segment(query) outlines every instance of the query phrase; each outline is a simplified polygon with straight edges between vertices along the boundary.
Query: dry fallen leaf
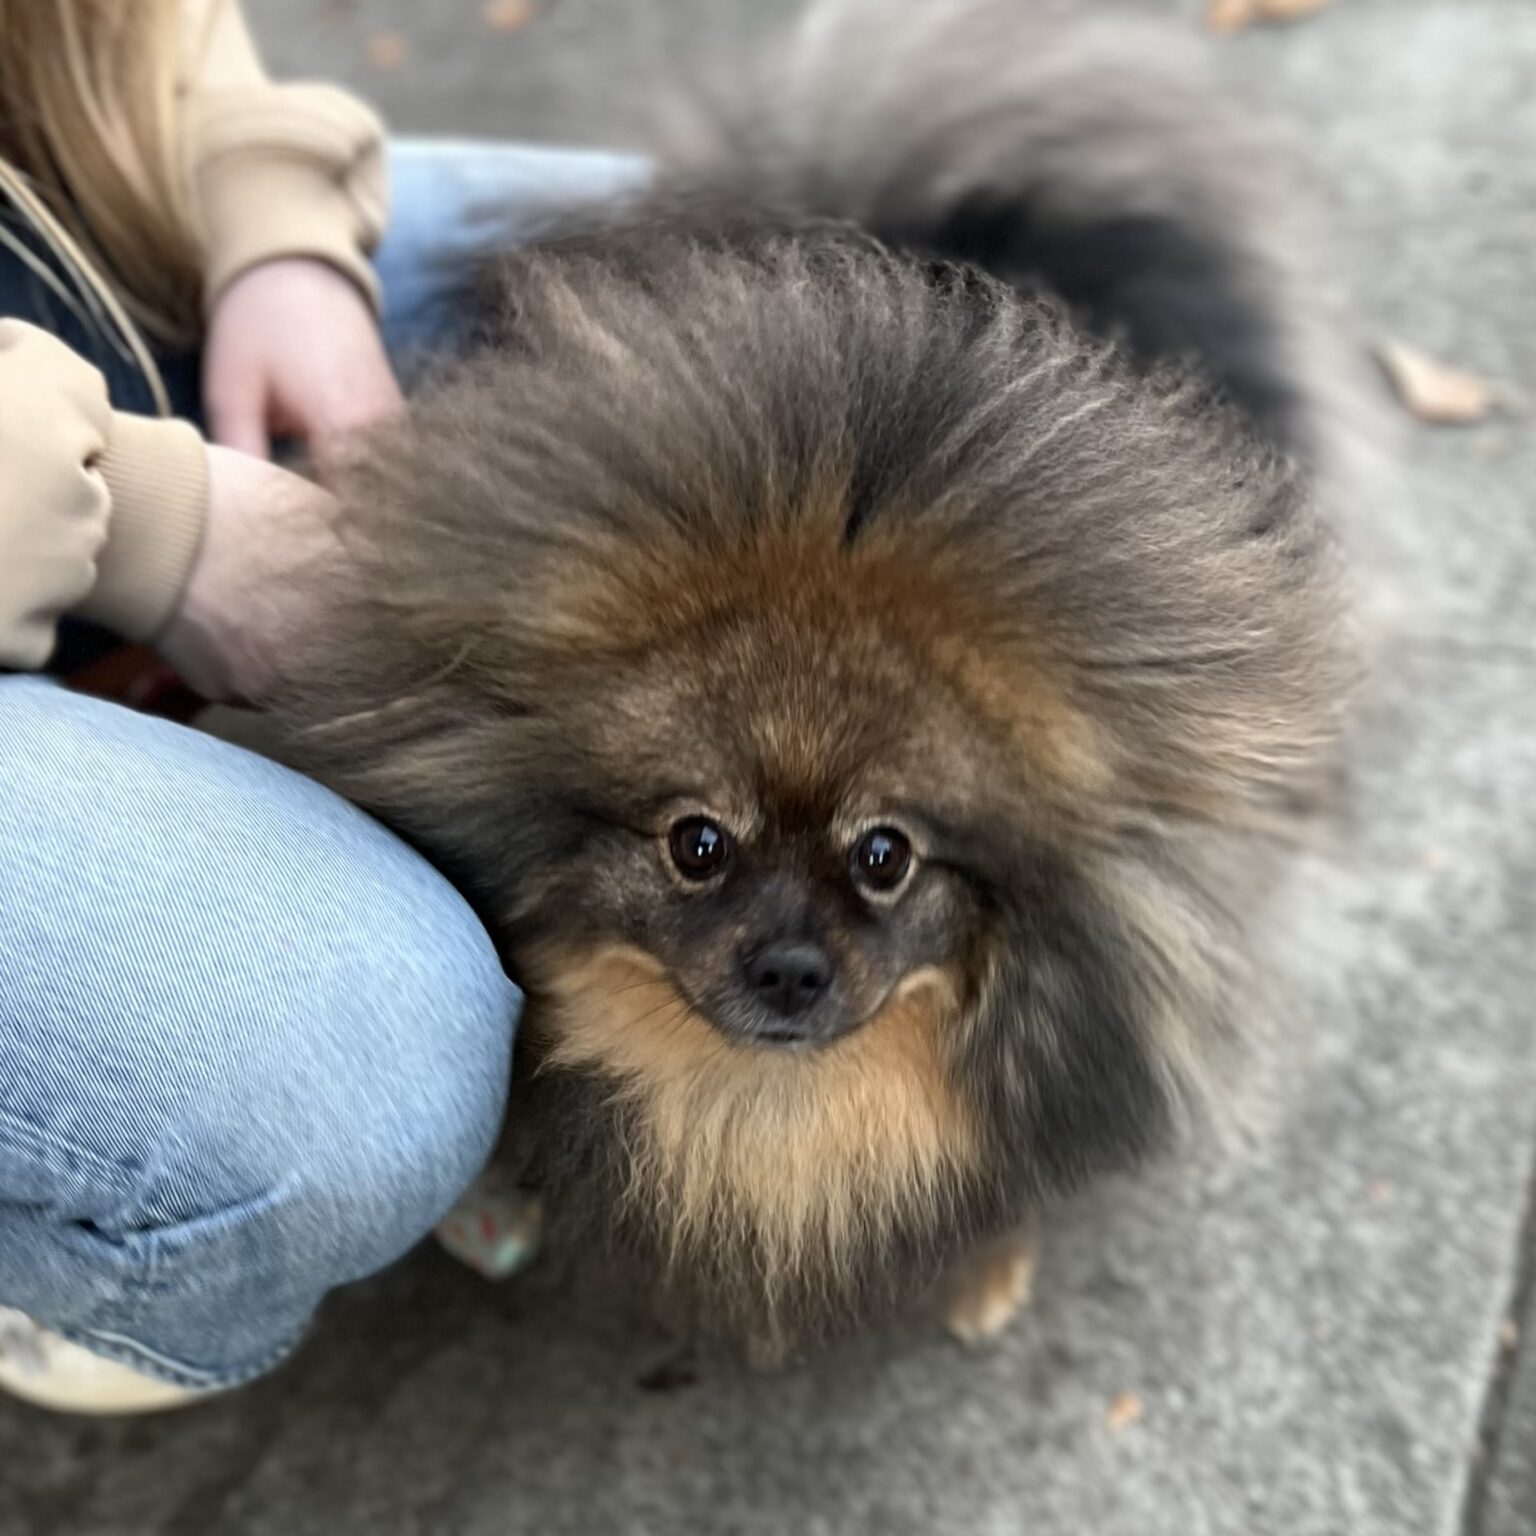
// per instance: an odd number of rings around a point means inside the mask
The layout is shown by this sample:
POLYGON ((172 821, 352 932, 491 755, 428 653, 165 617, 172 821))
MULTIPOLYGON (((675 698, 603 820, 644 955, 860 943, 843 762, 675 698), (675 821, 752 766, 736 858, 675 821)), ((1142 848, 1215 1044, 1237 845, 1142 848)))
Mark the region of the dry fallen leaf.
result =
POLYGON ((1209 30, 1220 33, 1231 33, 1261 22, 1281 22, 1297 20, 1329 4, 1331 0, 1210 0, 1206 14, 1206 24, 1209 30))
POLYGON ((539 11, 535 0, 487 0, 482 11, 482 18, 486 26, 494 31, 509 32, 520 29, 534 19, 539 11))
POLYGON ((1518 1324, 1512 1318, 1506 1318, 1501 1322, 1498 1334, 1499 1344, 1505 1352, 1513 1350, 1519 1342, 1520 1332, 1518 1324))
POLYGON ((1487 382, 1467 372, 1439 363, 1413 348, 1395 341, 1386 341, 1377 348, 1378 357, 1403 405, 1417 419, 1430 423, 1459 424, 1475 422, 1487 416, 1495 404, 1494 390, 1487 382))
POLYGON ((1254 0, 1210 0, 1206 13, 1205 22, 1209 31, 1220 33, 1232 33, 1250 24, 1256 19, 1254 12, 1254 0))
POLYGON ((1144 1404, 1135 1394, 1127 1392, 1119 1395, 1109 1405, 1106 1416, 1106 1425, 1113 1432, 1117 1433, 1139 1422, 1144 1416, 1144 1404))
POLYGON ((399 67, 404 60, 408 51, 408 45, 404 36, 396 32, 383 32, 371 37, 366 46, 366 55, 369 65, 376 70, 383 72, 391 71, 399 67))

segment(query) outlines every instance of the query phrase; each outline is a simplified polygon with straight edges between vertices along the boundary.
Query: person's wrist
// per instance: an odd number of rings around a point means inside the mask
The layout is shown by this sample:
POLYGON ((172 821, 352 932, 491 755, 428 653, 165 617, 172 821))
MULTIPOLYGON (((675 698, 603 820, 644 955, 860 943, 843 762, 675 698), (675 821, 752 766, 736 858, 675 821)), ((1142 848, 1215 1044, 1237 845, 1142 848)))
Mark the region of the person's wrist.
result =
POLYGON ((138 642, 154 635, 165 623, 185 585, 204 533, 208 495, 205 443, 188 422, 113 412, 107 449, 95 463, 112 499, 107 541, 97 553, 95 586, 75 613, 138 642))
POLYGON ((218 445, 208 445, 209 497, 206 533, 178 603, 156 642, 162 654, 188 685, 209 699, 260 699, 282 679, 284 649, 317 584, 306 578, 336 555, 335 500, 316 485, 271 463, 218 445))
POLYGON ((216 315, 230 295, 257 285, 298 283, 311 288, 321 288, 350 295, 376 324, 376 311, 370 290, 361 283, 353 271, 325 255, 297 253, 263 257, 229 276, 220 290, 211 299, 209 310, 210 318, 216 315))

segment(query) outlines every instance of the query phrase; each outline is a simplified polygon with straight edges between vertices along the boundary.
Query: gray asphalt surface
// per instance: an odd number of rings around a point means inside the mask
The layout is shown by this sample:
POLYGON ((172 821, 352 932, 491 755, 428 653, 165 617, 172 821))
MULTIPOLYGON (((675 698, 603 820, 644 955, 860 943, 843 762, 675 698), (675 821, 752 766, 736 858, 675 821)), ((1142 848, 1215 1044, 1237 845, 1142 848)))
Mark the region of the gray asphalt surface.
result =
MULTIPOLYGON (((1339 0, 1303 24, 1223 41, 1219 57, 1243 90, 1296 131, 1311 164, 1332 248, 1328 268, 1365 336, 1395 335, 1523 392, 1525 403, 1474 429, 1408 429, 1406 497, 1356 530, 1368 580, 1396 625, 1359 738, 1346 829, 1305 871, 1287 963, 1313 1044, 1284 1114, 1245 1156, 1204 1156, 1093 1192, 1052 1227, 1034 1309, 996 1353, 972 1359, 920 1327, 850 1346, 815 1366, 764 1379, 709 1365, 694 1380, 655 1380, 669 1342, 601 1280, 554 1295, 546 1282, 489 1287, 431 1250, 335 1300, 311 1346, 276 1378, 191 1414, 121 1425, 52 1420, 0 1403, 0 1531, 6 1536, 509 1536, 620 1532, 680 1536, 1013 1536, 1527 1536, 1536 1531, 1536 1315, 1528 1277, 1536 1108, 1536 438, 1536 9, 1513 0, 1339 0), (1126 1392, 1140 1400, 1140 1420, 1111 1428, 1110 1405, 1126 1392)), ((379 101, 399 129, 606 142, 622 118, 614 93, 579 81, 635 78, 634 30, 611 21, 623 8, 569 0, 524 29, 488 31, 477 0, 249 0, 254 22, 279 70, 350 81, 379 101), (399 33, 406 55, 392 70, 368 62, 379 33, 399 33)), ((662 3, 678 35, 766 28, 789 4, 662 3)), ((1198 7, 1144 3, 1195 26, 1198 7)))

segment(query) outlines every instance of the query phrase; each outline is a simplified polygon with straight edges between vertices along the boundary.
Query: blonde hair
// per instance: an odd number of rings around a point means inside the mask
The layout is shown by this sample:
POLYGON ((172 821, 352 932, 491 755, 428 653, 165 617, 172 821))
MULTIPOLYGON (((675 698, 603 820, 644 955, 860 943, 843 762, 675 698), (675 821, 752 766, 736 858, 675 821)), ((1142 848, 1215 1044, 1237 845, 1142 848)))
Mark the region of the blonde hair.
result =
POLYGON ((25 175, 68 232, 114 278, 125 303, 139 322, 167 339, 189 339, 198 327, 200 257, 189 205, 188 177, 179 129, 178 75, 181 57, 182 0, 0 0, 0 152, 25 175))

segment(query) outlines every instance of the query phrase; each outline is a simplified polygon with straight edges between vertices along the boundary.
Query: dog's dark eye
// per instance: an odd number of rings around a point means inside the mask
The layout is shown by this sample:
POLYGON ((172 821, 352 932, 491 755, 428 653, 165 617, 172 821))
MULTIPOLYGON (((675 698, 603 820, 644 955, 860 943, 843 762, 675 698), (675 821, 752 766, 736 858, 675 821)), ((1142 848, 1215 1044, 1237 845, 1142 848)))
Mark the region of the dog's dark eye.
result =
POLYGON ((908 838, 896 828, 880 827, 867 832, 856 845, 852 854, 853 875, 857 882, 873 890, 888 891, 899 885, 906 875, 911 863, 912 851, 908 838))
POLYGON ((672 859, 681 873, 689 879, 700 881, 709 879, 723 867, 730 853, 731 845, 728 835, 721 827, 704 817, 690 817, 679 821, 672 827, 669 838, 669 847, 672 859))

